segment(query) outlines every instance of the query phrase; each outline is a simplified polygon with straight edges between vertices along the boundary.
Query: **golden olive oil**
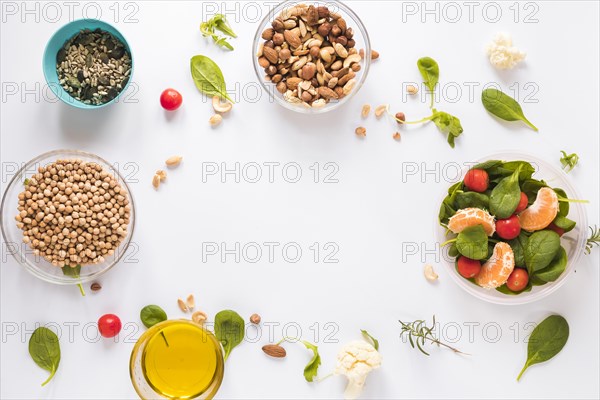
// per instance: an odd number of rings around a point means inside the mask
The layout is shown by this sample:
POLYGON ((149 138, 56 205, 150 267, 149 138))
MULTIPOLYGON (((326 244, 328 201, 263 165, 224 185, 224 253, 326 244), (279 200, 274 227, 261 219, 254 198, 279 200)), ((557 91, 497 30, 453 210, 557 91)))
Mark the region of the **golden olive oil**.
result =
POLYGON ((142 370, 146 380, 157 393, 168 398, 188 399, 200 396, 207 390, 216 379, 221 379, 223 372, 223 362, 218 342, 199 327, 192 324, 179 324, 175 323, 167 326, 155 333, 148 341, 142 354, 142 370))

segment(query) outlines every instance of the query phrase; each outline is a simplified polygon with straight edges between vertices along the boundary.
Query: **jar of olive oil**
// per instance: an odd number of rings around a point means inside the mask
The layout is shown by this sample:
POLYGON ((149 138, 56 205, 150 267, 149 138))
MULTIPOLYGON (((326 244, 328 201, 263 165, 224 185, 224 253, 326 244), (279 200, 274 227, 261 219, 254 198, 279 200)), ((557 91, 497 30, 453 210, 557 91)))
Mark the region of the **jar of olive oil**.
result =
POLYGON ((224 362, 222 346, 213 334, 198 324, 188 320, 167 320, 152 327, 141 336, 135 345, 130 360, 130 373, 133 386, 141 399, 212 399, 217 392, 222 382, 224 373, 224 362))

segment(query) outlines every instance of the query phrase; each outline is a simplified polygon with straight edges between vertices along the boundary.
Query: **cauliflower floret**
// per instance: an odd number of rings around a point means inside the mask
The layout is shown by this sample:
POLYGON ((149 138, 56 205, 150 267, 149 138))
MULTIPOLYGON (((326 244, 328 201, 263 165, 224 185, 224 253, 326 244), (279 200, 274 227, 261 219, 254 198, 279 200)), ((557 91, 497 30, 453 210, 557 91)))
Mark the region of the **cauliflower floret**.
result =
POLYGON ((349 381, 345 393, 345 399, 356 399, 362 391, 367 376, 372 370, 380 367, 382 358, 379 352, 370 344, 364 341, 352 341, 344 346, 337 355, 337 363, 334 372, 335 375, 343 375, 347 377, 349 381))
POLYGON ((500 69, 513 69, 517 64, 525 59, 526 53, 522 52, 512 45, 512 39, 510 34, 501 32, 497 34, 492 43, 487 46, 486 51, 491 64, 500 69))

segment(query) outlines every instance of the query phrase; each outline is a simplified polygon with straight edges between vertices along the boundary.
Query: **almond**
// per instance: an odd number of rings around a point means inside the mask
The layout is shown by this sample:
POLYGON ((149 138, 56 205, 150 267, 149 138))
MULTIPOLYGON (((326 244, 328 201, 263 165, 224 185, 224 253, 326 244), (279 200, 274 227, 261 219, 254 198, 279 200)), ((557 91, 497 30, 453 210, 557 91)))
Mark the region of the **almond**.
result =
POLYGON ((319 13, 317 9, 312 5, 311 4, 308 8, 307 13, 307 23, 310 27, 311 26, 317 25, 319 18, 319 13))
POLYGON ((268 47, 265 46, 263 49, 263 54, 266 59, 272 64, 277 64, 279 57, 277 52, 275 49, 268 47))
POLYGON ((282 346, 274 344, 270 344, 262 347, 263 352, 268 355, 272 357, 278 358, 282 358, 286 356, 286 350, 282 346))
POLYGON ((301 78, 295 77, 291 77, 293 78, 288 78, 286 82, 288 89, 292 90, 296 90, 299 84, 302 80, 301 78))
POLYGON ((316 89, 319 96, 327 100, 332 99, 338 99, 339 97, 337 93, 328 87, 322 86, 316 89))
POLYGON ((300 38, 299 35, 294 32, 290 30, 285 30, 284 32, 284 36, 286 41, 290 46, 293 49, 297 49, 295 48, 301 47, 302 43, 300 38))

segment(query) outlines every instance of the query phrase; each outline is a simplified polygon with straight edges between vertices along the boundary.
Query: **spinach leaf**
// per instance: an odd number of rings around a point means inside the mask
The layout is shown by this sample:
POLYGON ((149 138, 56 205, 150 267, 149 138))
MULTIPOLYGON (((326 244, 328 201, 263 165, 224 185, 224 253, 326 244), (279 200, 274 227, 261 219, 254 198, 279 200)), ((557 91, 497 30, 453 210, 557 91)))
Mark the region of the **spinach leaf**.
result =
POLYGON ((539 271, 547 267, 555 257, 560 248, 560 237, 556 232, 549 230, 541 230, 533 233, 529 238, 525 247, 525 264, 530 276, 539 271))
POLYGON ((525 248, 527 245, 528 237, 522 231, 518 237, 507 242, 511 247, 513 251, 514 255, 515 262, 515 266, 521 267, 525 267, 526 263, 525 262, 525 248))
POLYGON ((192 56, 190 64, 192 77, 197 88, 203 93, 210 96, 214 96, 217 95, 232 102, 234 101, 228 96, 226 89, 226 84, 221 70, 217 64, 214 61, 207 57, 202 55, 197 55, 193 57, 192 56))
POLYGON ((529 284, 531 284, 533 286, 541 286, 547 284, 547 282, 537 277, 537 275, 534 275, 529 277, 529 284))
POLYGON ((460 181, 451 186, 448 191, 448 195, 444 199, 441 205, 438 217, 440 224, 447 224, 450 217, 456 213, 456 209, 454 209, 454 200, 457 194, 462 188, 462 181, 460 181))
POLYGON ((545 181, 541 180, 532 179, 528 179, 523 182, 521 186, 521 190, 528 196, 529 203, 534 203, 538 191, 542 188, 548 186, 545 181))
POLYGON ((567 254, 564 248, 561 246, 559 250, 555 256, 547 267, 539 271, 535 272, 534 276, 541 280, 545 282, 552 282, 559 278, 566 269, 567 261, 567 254))
POLYGON ((233 348, 234 348, 242 342, 245 334, 245 322, 239 314, 231 310, 223 310, 216 314, 215 319, 214 328, 216 337, 221 343, 225 351, 224 359, 227 360, 233 348))
MULTIPOLYGON (((570 208, 569 202, 565 201, 559 201, 559 210, 557 215, 566 217, 568 215, 570 208)), ((559 198, 563 198, 567 199, 568 198, 567 194, 563 189, 559 188, 555 188, 553 189, 559 198)))
POLYGON ((434 95, 435 87, 439 80, 439 67, 436 61, 429 57, 423 57, 418 60, 417 65, 420 72, 423 78, 425 84, 431 92, 431 102, 430 108, 432 108, 434 100, 434 95))
POLYGON ((527 368, 535 364, 544 362, 549 360, 559 353, 565 345, 569 336, 569 325, 565 318, 559 315, 552 315, 547 318, 538 325, 533 331, 529 339, 526 363, 517 378, 519 380, 527 368))
POLYGON ((529 292, 532 290, 532 286, 530 282, 529 282, 527 286, 522 290, 517 292, 515 292, 509 289, 506 284, 503 285, 495 289, 499 292, 508 295, 517 295, 522 293, 529 292))
POLYGON ((318 352, 318 347, 311 343, 303 340, 301 341, 305 346, 305 347, 313 352, 313 356, 309 362, 304 369, 304 376, 307 382, 313 382, 314 378, 318 375, 318 369, 321 364, 321 360, 320 356, 318 352))
POLYGON ((455 146, 455 139, 462 134, 463 130, 459 119, 451 114, 433 109, 433 114, 431 119, 441 132, 447 134, 447 141, 452 148, 456 147, 455 146))
POLYGON ((50 375, 47 380, 42 383, 42 387, 45 385, 51 380, 55 374, 59 365, 61 356, 60 349, 59 340, 56 334, 48 328, 42 327, 38 327, 33 333, 29 341, 29 353, 36 364, 40 367, 50 372, 50 375))
POLYGON ((458 234, 456 241, 457 250, 464 256, 476 260, 480 260, 486 258, 488 254, 488 237, 482 225, 476 225, 465 229, 458 234))
POLYGON ((490 198, 490 210, 493 215, 500 219, 504 219, 510 217, 516 209, 520 200, 519 173, 521 168, 519 166, 511 175, 501 180, 496 187, 492 190, 490 198))
POLYGON ((524 161, 509 161, 497 166, 493 167, 488 170, 489 175, 494 176, 501 176, 503 177, 511 175, 518 169, 520 168, 519 179, 522 182, 528 179, 530 179, 535 172, 535 168, 528 162, 524 161))
MULTIPOLYGON (((66 265, 62 267, 62 271, 65 276, 69 276, 74 278, 76 279, 80 278, 81 265, 77 264, 76 267, 71 267, 68 265, 66 265)), ((78 285, 80 292, 82 296, 85 296, 85 292, 81 283, 76 284, 78 285)))
POLYGON ((520 120, 522 121, 535 131, 539 131, 525 116, 520 105, 511 97, 499 90, 492 88, 487 88, 482 93, 482 102, 486 110, 500 119, 508 121, 515 121, 520 120))
POLYGON ((148 305, 141 309, 140 314, 140 318, 145 327, 149 328, 163 321, 167 320, 167 315, 165 311, 160 307, 156 305, 148 305))
POLYGON ((451 257, 455 257, 459 256, 459 253, 455 243, 451 243, 448 249, 448 256, 451 257))
POLYGON ((488 171, 490 169, 498 166, 503 164, 503 161, 497 160, 490 160, 479 163, 469 169, 480 169, 488 171))
POLYGON ((559 215, 553 221, 554 225, 562 229, 566 232, 570 231, 576 226, 576 222, 567 218, 563 216, 559 215))
POLYGON ((465 208, 474 207, 484 209, 488 209, 489 205, 489 196, 482 193, 474 192, 463 192, 461 191, 456 194, 454 203, 457 209, 461 209, 465 208))
POLYGON ((376 339, 372 336, 365 330, 362 330, 361 328, 361 332, 364 338, 369 342, 371 342, 375 350, 379 350, 379 343, 377 339, 376 339))

